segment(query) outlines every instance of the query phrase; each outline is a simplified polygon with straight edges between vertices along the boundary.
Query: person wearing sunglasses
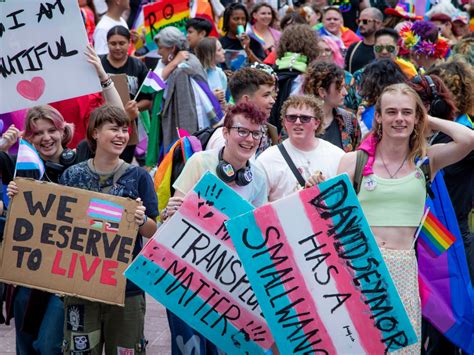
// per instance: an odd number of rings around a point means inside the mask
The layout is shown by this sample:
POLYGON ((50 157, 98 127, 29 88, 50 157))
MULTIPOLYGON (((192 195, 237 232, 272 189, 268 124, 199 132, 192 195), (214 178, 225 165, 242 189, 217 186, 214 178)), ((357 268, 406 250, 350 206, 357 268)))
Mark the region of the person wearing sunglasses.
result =
POLYGON ((308 95, 290 96, 284 103, 281 112, 281 121, 289 137, 278 146, 273 146, 264 151, 256 160, 257 165, 265 172, 269 195, 268 200, 273 202, 305 187, 309 187, 324 180, 335 176, 339 161, 345 152, 331 143, 316 137, 323 132, 323 119, 322 102, 313 96, 308 95), (305 182, 304 186, 299 182, 295 174, 291 169, 287 160, 283 155, 281 147, 285 149, 290 159, 305 182))
POLYGON ((363 40, 351 45, 348 49, 345 58, 345 67, 351 74, 360 69, 375 59, 374 50, 375 36, 375 32, 382 27, 383 15, 381 11, 376 8, 371 7, 363 10, 360 15, 359 19, 357 21, 359 28, 359 32, 363 40))

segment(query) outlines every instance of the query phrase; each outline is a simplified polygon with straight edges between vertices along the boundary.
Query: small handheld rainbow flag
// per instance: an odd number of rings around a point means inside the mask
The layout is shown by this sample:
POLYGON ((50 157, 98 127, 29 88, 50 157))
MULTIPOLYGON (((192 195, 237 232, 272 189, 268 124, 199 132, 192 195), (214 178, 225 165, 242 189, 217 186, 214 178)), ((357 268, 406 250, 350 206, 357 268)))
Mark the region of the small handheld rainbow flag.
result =
POLYGON ((437 256, 441 255, 444 252, 454 243, 456 239, 438 219, 428 210, 426 216, 422 222, 421 227, 419 231, 419 242, 422 243, 425 249, 437 256))

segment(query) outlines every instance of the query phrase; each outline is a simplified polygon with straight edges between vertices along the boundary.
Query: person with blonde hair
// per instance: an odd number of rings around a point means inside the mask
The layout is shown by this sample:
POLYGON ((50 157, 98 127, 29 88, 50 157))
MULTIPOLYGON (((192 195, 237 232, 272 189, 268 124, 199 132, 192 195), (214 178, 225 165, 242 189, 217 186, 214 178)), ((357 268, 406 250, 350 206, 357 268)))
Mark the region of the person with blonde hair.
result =
POLYGON ((257 159, 257 163, 265 173, 269 194, 268 201, 275 201, 301 189, 335 176, 340 158, 344 155, 344 151, 333 144, 317 137, 323 130, 324 118, 321 101, 310 95, 298 95, 289 97, 284 103, 281 110, 281 121, 288 135, 287 139, 277 146, 273 146, 264 151, 257 159), (292 171, 287 160, 289 158, 297 169, 298 173, 292 171), (288 158, 284 157, 285 151, 288 158))
POLYGON ((432 180, 439 170, 462 159, 474 148, 474 133, 467 128, 453 122, 428 116, 422 101, 416 92, 406 84, 395 84, 386 87, 377 101, 375 108, 375 123, 372 131, 361 146, 368 156, 367 162, 363 168, 361 182, 356 174, 357 152, 350 152, 343 156, 338 169, 338 173, 347 173, 356 184, 355 188, 362 208, 399 293, 406 310, 419 339, 417 343, 401 350, 402 353, 421 353, 421 308, 418 284, 418 269, 414 247, 414 236, 423 216, 427 190, 425 175, 420 166, 426 156, 429 160, 430 175, 432 180), (429 131, 440 131, 452 138, 451 142, 444 144, 436 144, 428 147, 425 138, 429 131))

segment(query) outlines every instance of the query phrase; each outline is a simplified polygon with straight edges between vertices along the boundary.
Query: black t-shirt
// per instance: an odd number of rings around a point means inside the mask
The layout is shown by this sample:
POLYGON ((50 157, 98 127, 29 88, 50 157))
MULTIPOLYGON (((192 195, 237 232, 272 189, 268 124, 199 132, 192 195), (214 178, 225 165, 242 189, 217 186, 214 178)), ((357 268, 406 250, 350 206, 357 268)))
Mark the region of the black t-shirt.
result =
MULTIPOLYGON (((242 50, 244 49, 241 44, 240 40, 236 38, 234 39, 227 37, 229 36, 224 36, 219 38, 219 40, 224 50, 228 49, 233 50, 242 50)), ((250 48, 254 54, 258 59, 262 60, 266 58, 266 55, 263 48, 259 42, 254 39, 250 37, 250 48)))
MULTIPOLYGON (((458 162, 444 168, 444 180, 453 205, 462 235, 466 235, 469 233, 468 216, 472 206, 474 194, 474 151, 471 151, 467 156, 458 162)), ((443 143, 447 143, 453 141, 450 137, 440 132, 433 141, 432 144, 443 143)))
POLYGON ((353 73, 358 70, 362 68, 366 65, 371 62, 375 59, 374 49, 374 45, 367 45, 361 41, 353 44, 349 47, 345 57, 345 69, 351 73, 353 73), (353 54, 354 48, 355 52, 353 54))
POLYGON ((334 118, 333 120, 329 126, 328 126, 323 134, 318 137, 322 139, 323 139, 333 144, 342 149, 343 149, 343 147, 341 133, 337 122, 334 118))
MULTIPOLYGON (((141 85, 147 76, 148 70, 145 64, 138 59, 132 57, 128 57, 127 61, 122 67, 118 68, 113 67, 108 60, 106 55, 102 55, 100 58, 105 71, 110 74, 126 74, 127 77, 130 99, 133 99, 141 85)), ((145 99, 151 100, 151 94, 140 93, 137 99, 139 101, 145 99)))

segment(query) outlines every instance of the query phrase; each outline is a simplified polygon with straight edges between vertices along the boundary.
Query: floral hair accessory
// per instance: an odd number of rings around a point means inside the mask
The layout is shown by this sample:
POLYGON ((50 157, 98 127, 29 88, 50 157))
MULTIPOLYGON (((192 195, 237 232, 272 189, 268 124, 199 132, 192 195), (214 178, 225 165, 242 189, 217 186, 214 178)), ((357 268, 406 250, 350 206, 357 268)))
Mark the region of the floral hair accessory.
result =
POLYGON ((435 26, 426 21, 418 21, 414 23, 408 23, 400 30, 401 44, 402 48, 423 56, 433 57, 438 59, 448 57, 450 49, 447 40, 439 34, 434 42, 425 38, 432 32, 430 26, 435 26))

